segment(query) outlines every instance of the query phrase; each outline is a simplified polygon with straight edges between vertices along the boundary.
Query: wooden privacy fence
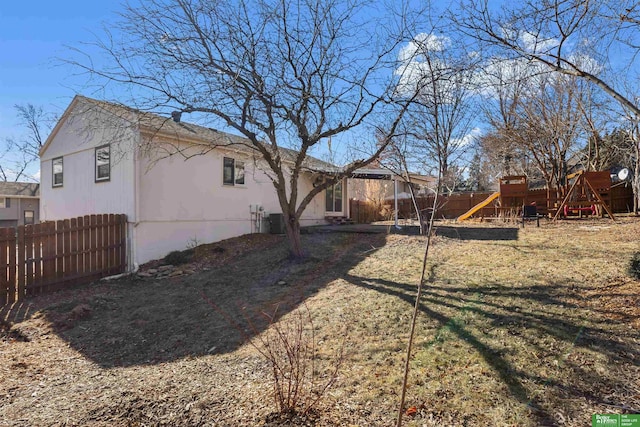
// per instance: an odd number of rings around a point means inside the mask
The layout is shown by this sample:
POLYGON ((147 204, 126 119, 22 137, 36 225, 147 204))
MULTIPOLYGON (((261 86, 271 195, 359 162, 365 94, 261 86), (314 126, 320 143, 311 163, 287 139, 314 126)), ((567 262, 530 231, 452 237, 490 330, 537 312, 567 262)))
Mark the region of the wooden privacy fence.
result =
POLYGON ((118 214, 101 214, 10 228, 0 228, 0 262, 6 265, 5 269, 0 271, 0 305, 14 302, 25 297, 61 289, 67 287, 91 282, 100 278, 126 272, 126 215, 118 214))
MULTIPOLYGON (((478 203, 486 199, 493 192, 476 192, 474 193, 456 193, 448 195, 441 195, 436 212, 436 218, 456 218, 466 212, 478 203)), ((369 223, 375 221, 388 220, 393 218, 394 200, 387 200, 383 203, 375 203, 349 199, 351 219, 358 223, 369 223)), ((630 186, 619 186, 611 188, 609 204, 614 213, 629 212, 633 205, 633 193, 630 186)), ((538 189, 527 191, 527 203, 535 202, 542 212, 546 212, 546 205, 549 200, 553 206, 556 198, 548 199, 547 189, 538 189)), ((399 218, 416 218, 413 202, 409 199, 400 199, 398 203, 399 218)), ((419 209, 424 212, 430 212, 433 202, 433 196, 416 198, 416 201, 419 209)), ((496 215, 497 211, 493 203, 477 212, 476 216, 490 217, 496 215)))

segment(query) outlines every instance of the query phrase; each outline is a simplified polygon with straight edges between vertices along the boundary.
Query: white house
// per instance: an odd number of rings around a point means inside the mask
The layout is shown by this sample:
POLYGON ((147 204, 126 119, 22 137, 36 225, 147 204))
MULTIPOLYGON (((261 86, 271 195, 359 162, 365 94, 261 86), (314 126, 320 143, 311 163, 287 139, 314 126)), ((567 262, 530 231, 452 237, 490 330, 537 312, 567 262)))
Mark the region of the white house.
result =
MULTIPOLYGON (((265 231, 260 216, 281 212, 273 184, 242 138, 197 125, 181 122, 179 116, 163 117, 76 95, 41 149, 41 194, 40 221, 53 220, 102 213, 125 213, 128 219, 132 263, 139 264, 162 257, 172 250, 183 250, 192 242, 208 243, 253 232, 265 231), (211 150, 212 141, 222 145, 211 150)), ((324 224, 327 216, 348 216, 346 186, 341 183, 338 188, 318 195, 306 209, 301 220, 301 226, 324 224)), ((301 175, 299 193, 305 195, 318 177, 312 166, 326 167, 327 163, 311 158, 309 168, 301 175)))

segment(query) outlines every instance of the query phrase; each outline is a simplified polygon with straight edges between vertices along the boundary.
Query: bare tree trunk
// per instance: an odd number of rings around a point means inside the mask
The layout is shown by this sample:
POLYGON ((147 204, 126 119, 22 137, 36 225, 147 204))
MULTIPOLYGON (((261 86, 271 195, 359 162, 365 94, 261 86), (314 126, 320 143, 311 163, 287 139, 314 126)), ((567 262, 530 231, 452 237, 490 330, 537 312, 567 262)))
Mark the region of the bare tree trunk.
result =
POLYGON ((291 255, 296 258, 301 258, 305 256, 303 249, 301 240, 300 225, 298 218, 295 215, 289 214, 287 219, 287 215, 285 215, 285 226, 286 234, 290 248, 291 255))
POLYGON ((634 176, 632 184, 634 202, 633 203, 633 211, 635 215, 639 215, 639 211, 640 193, 640 143, 636 142, 635 152, 636 156, 634 171, 634 176))

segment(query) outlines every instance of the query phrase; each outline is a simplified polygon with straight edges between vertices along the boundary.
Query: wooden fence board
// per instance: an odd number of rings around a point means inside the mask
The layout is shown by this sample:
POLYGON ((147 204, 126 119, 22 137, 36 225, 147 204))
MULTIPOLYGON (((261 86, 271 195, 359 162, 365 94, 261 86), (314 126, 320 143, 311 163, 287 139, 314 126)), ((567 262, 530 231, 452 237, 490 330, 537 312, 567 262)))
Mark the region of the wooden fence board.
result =
POLYGON ((8 235, 11 229, 4 228, 0 228, 0 263, 5 263, 8 267, 0 274, 0 305, 8 304, 9 300, 9 256, 8 252, 10 247, 8 235))
POLYGON ((96 263, 95 272, 102 272, 104 266, 103 263, 103 256, 104 246, 103 233, 104 235, 103 216, 99 214, 96 218, 96 263))
POLYGON ((16 281, 17 279, 17 289, 15 297, 15 300, 22 299, 25 295, 24 289, 25 283, 25 245, 24 230, 24 226, 22 226, 17 228, 17 248, 16 252, 17 274, 16 281))
POLYGON ((64 237, 63 239, 64 221, 59 219, 56 223, 56 231, 55 235, 56 253, 55 257, 56 259, 56 280, 52 290, 57 290, 59 283, 63 282, 64 276, 64 237))
POLYGON ((42 264, 43 260, 42 247, 43 237, 42 232, 42 228, 40 224, 32 225, 33 229, 33 245, 34 251, 33 255, 34 265, 34 271, 33 284, 37 287, 39 293, 41 291, 42 277, 42 264))
POLYGON ((119 255, 120 262, 119 263, 120 267, 118 272, 123 274, 126 270, 127 252, 127 224, 126 215, 120 214, 118 223, 118 234, 120 243, 118 247, 119 255))
POLYGON ((11 233, 7 233, 7 237, 9 258, 8 270, 9 284, 9 288, 8 295, 7 299, 8 303, 14 303, 17 299, 16 291, 17 271, 17 250, 16 229, 10 227, 9 232, 11 233))
POLYGON ((84 227, 83 225, 83 245, 82 249, 83 259, 83 270, 84 274, 88 274, 91 270, 90 265, 90 216, 83 216, 84 227))
POLYGON ((90 215, 90 228, 89 226, 90 235, 89 250, 90 264, 89 271, 93 272, 97 270, 96 265, 97 267, 97 257, 96 253, 97 247, 97 220, 96 215, 90 215))
POLYGON ((25 225, 24 228, 24 237, 25 259, 25 295, 32 295, 33 286, 34 282, 34 248, 33 229, 33 225, 25 225))
MULTIPOLYGON (((73 277, 78 276, 78 235, 79 237, 78 228, 78 218, 73 218, 69 220, 70 231, 69 236, 70 240, 70 244, 69 248, 70 256, 69 270, 68 274, 73 277)), ((69 284, 72 285, 76 283, 72 282, 69 284)))
POLYGON ((115 264, 114 260, 115 256, 115 246, 116 242, 115 233, 115 216, 111 213, 108 217, 108 234, 107 267, 108 275, 115 274, 115 264))
POLYGON ((56 222, 48 222, 45 227, 47 235, 47 254, 46 261, 47 267, 46 280, 47 286, 43 291, 48 291, 56 279, 56 253, 55 230, 56 222))
POLYGON ((0 274, 0 305, 14 302, 28 295, 34 295, 83 283, 89 283, 105 276, 126 272, 126 215, 102 214, 49 222, 12 228, 0 228, 0 262, 6 266, 0 274))

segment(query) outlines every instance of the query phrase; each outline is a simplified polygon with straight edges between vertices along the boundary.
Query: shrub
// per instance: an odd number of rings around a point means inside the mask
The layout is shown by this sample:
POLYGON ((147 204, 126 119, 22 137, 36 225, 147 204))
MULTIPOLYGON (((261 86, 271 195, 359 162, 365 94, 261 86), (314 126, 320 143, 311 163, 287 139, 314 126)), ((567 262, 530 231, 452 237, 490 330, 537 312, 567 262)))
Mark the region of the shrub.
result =
POLYGON ((269 317, 270 327, 263 333, 256 336, 250 343, 261 355, 267 362, 270 368, 274 399, 278 412, 289 416, 298 415, 306 416, 322 399, 327 390, 334 384, 338 377, 338 372, 344 360, 343 347, 331 358, 331 362, 323 366, 318 356, 318 352, 311 315, 305 304, 302 308, 294 311, 286 318, 274 323, 275 313, 269 317), (325 371, 321 380, 319 373, 325 371))
POLYGON ((635 252, 637 253, 634 253, 630 261, 629 266, 629 274, 633 277, 637 279, 640 279, 640 252, 635 252))
POLYGON ((188 251, 173 251, 166 255, 163 259, 165 263, 172 265, 179 265, 184 264, 189 262, 193 253, 193 249, 188 251))
POLYGON ((318 404, 338 379, 338 374, 345 359, 344 351, 347 341, 348 327, 343 330, 342 343, 333 355, 319 356, 311 313, 305 304, 282 318, 277 315, 278 307, 270 314, 263 311, 261 315, 265 316, 268 326, 263 333, 246 312, 242 312, 247 327, 246 329, 206 296, 202 293, 204 300, 230 324, 260 355, 269 367, 273 398, 278 413, 270 414, 283 421, 311 416, 318 404))

